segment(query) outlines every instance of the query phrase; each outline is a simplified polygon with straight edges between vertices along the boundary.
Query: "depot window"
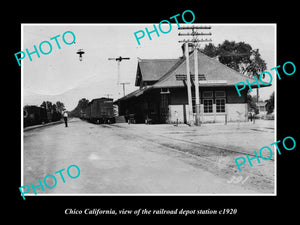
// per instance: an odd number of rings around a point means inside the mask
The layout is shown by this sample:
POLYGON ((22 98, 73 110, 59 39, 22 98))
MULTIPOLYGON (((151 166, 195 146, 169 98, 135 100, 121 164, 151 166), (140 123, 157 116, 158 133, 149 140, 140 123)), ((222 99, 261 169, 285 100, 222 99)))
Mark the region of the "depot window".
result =
POLYGON ((216 112, 219 113, 225 112, 225 98, 217 98, 216 101, 216 112))
POLYGON ((225 97, 225 91, 215 91, 215 96, 216 98, 221 97, 225 97))
POLYGON ((213 111, 213 99, 205 99, 203 100, 204 106, 204 113, 212 113, 213 111))
POLYGON ((213 98, 213 91, 204 91, 203 94, 203 98, 213 98))

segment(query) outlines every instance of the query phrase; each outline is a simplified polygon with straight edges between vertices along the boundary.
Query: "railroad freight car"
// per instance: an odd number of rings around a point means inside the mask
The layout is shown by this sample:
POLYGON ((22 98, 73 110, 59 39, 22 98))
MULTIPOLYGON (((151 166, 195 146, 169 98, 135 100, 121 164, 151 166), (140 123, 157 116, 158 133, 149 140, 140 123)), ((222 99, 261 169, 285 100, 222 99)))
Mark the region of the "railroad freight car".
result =
POLYGON ((46 109, 36 106, 28 106, 28 105, 23 108, 24 116, 24 127, 26 127, 40 124, 48 122, 47 113, 46 109))
POLYGON ((114 113, 113 103, 113 99, 109 98, 107 98, 101 97, 103 98, 94 99, 90 102, 84 111, 88 120, 93 123, 113 123, 115 122, 114 113))
POLYGON ((80 112, 80 119, 85 120, 89 120, 90 116, 90 111, 91 113, 90 108, 91 110, 91 105, 89 105, 85 108, 81 110, 83 111, 80 112))
POLYGON ((52 122, 59 121, 61 118, 61 113, 56 111, 50 110, 52 111, 47 111, 45 108, 32 105, 25 105, 23 109, 24 114, 23 117, 24 124, 24 128, 30 126, 42 124, 52 122))

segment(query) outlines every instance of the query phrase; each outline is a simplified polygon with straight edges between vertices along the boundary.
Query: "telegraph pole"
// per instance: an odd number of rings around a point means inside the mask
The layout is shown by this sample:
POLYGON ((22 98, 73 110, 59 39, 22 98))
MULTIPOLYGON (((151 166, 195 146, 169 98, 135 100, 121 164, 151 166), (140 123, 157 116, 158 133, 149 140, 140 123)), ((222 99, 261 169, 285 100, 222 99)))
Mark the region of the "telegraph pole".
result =
POLYGON ((108 99, 110 95, 111 97, 112 95, 112 94, 103 94, 107 96, 108 99))
POLYGON ((123 87, 123 98, 125 95, 125 85, 130 84, 129 82, 122 82, 124 83, 120 83, 123 87))
POLYGON ((189 125, 193 125, 193 110, 192 101, 191 84, 190 76, 189 59, 189 55, 188 42, 185 42, 185 52, 186 62, 187 80, 187 84, 188 102, 188 123, 189 125))
POLYGON ((194 60, 195 80, 195 100, 196 122, 196 126, 200 126, 200 102, 199 87, 198 60, 198 43, 201 42, 208 42, 212 40, 210 39, 198 39, 197 36, 210 35, 212 34, 210 33, 206 33, 200 32, 200 33, 195 30, 200 29, 211 29, 211 27, 209 26, 194 26, 190 27, 181 27, 177 29, 190 29, 193 31, 190 33, 179 33, 179 36, 193 36, 192 40, 188 40, 178 41, 180 42, 189 43, 193 43, 194 49, 194 60))
MULTIPOLYGON (((117 82, 118 94, 120 98, 120 94, 119 90, 120 92, 119 88, 120 90, 119 84, 120 86, 120 62, 123 60, 128 60, 131 58, 127 57, 123 57, 119 56, 118 58, 108 58, 108 60, 116 60, 117 62, 118 73, 117 76, 118 76, 117 78, 117 82)), ((123 92, 124 90, 124 84, 123 86, 123 92)))

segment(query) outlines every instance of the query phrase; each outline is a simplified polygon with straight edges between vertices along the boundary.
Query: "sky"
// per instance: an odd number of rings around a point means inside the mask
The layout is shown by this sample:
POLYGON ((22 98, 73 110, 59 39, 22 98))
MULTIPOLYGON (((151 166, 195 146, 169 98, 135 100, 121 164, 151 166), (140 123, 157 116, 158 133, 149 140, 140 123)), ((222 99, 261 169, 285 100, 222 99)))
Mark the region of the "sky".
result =
MULTIPOLYGON (((79 86, 88 84, 90 82, 103 82, 103 87, 99 87, 99 97, 109 94, 115 99, 122 97, 122 87, 117 85, 117 62, 107 58, 126 57, 130 57, 130 60, 122 60, 120 67, 120 82, 131 82, 126 87, 126 94, 138 88, 134 86, 137 67, 138 57, 143 59, 162 58, 177 58, 182 56, 181 43, 177 42, 184 38, 178 35, 177 23, 172 24, 171 32, 164 34, 160 32, 159 38, 154 32, 150 41, 147 35, 139 41, 142 43, 139 46, 133 33, 141 30, 145 31, 145 27, 152 31, 154 24, 158 26, 157 22, 153 24, 22 24, 21 52, 26 49, 30 52, 34 51, 34 45, 38 48, 39 44, 44 41, 49 41, 52 45, 52 52, 47 55, 40 54, 40 58, 35 54, 31 54, 32 60, 31 62, 27 55, 22 61, 23 92, 50 95, 57 95, 79 86), (75 43, 70 45, 65 44, 62 39, 62 35, 67 31, 72 31, 76 38, 75 43), (84 49, 83 61, 79 61, 79 57, 76 53, 80 49, 84 49), (62 49, 58 49, 55 40, 49 39, 58 35, 60 35, 57 39, 62 49)), ((210 31, 212 34, 211 38, 214 45, 220 44, 226 40, 239 42, 242 41, 251 45, 254 49, 258 48, 262 58, 267 62, 267 70, 276 66, 276 28, 274 24, 191 24, 194 25, 204 25, 213 27, 210 31)), ((268 99, 274 89, 274 86, 260 89, 260 95, 263 100, 268 99)), ((66 41, 71 42, 73 37, 69 34, 65 34, 66 41)), ((42 46, 45 52, 49 50, 46 43, 42 46)), ((168 25, 162 29, 167 31, 168 25)), ((202 43, 200 47, 204 47, 202 43)), ((73 100, 78 102, 78 99, 73 100)))

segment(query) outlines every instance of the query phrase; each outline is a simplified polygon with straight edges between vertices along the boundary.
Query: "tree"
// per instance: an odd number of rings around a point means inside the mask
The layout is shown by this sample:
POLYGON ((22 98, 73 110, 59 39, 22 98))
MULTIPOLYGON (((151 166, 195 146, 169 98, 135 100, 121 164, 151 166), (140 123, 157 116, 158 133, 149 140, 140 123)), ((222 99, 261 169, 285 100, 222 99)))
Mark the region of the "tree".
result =
POLYGON ((89 102, 89 100, 85 98, 83 98, 79 100, 78 104, 75 109, 71 111, 71 116, 78 117, 80 117, 80 114, 83 109, 86 108, 89 102))
POLYGON ((52 106, 52 102, 48 101, 45 102, 44 100, 40 106, 46 109, 47 109, 48 112, 52 112, 51 111, 53 107, 52 106))
POLYGON ((47 110, 46 120, 47 122, 56 121, 60 120, 62 115, 61 114, 62 112, 65 108, 63 103, 58 101, 54 105, 52 102, 48 101, 43 101, 41 105, 40 106, 45 109, 47 110))
POLYGON ((257 95, 253 95, 252 98, 254 102, 259 102, 258 96, 257 95))
POLYGON ((216 47, 211 43, 205 46, 202 52, 207 55, 211 57, 217 57, 220 62, 233 69, 250 77, 259 76, 262 71, 266 70, 266 62, 262 59, 258 49, 252 49, 251 45, 243 42, 238 42, 225 40, 222 44, 220 44, 216 47))
POLYGON ((273 112, 274 110, 274 92, 273 90, 272 94, 271 94, 269 99, 265 101, 267 102, 266 106, 267 112, 269 114, 273 112))
POLYGON ((56 112, 57 111, 57 107, 56 104, 53 104, 52 107, 52 111, 56 112))
POLYGON ((77 108, 78 107, 81 109, 86 108, 89 102, 89 100, 85 98, 81 98, 83 99, 79 100, 77 108))
MULTIPOLYGON (((212 44, 206 45, 202 51, 206 54, 211 57, 217 57, 220 62, 237 71, 238 72, 250 77, 258 77, 266 68, 266 62, 262 59, 258 49, 252 49, 251 45, 243 42, 238 42, 225 40, 222 44, 220 44, 216 47, 212 44)), ((257 88, 257 95, 259 98, 259 88, 257 88)), ((266 76, 263 74, 263 78, 266 76)))
MULTIPOLYGON (((258 49, 256 49, 252 51, 252 54, 250 58, 250 62, 243 67, 242 69, 244 74, 250 76, 250 77, 259 76, 265 69, 266 71, 266 64, 264 60, 262 59, 258 49)), ((265 75, 266 74, 263 74, 263 79, 265 75)))
POLYGON ((216 57, 218 54, 217 49, 216 45, 215 47, 212 43, 209 43, 209 44, 205 46, 205 47, 202 51, 204 54, 212 58, 216 57))
POLYGON ((253 98, 248 92, 247 97, 247 102, 249 106, 250 111, 251 110, 253 109, 256 115, 257 114, 259 113, 259 110, 256 104, 255 98, 253 98))
POLYGON ((56 102, 56 107, 57 109, 60 113, 65 110, 65 108, 64 103, 63 103, 59 101, 56 102))

